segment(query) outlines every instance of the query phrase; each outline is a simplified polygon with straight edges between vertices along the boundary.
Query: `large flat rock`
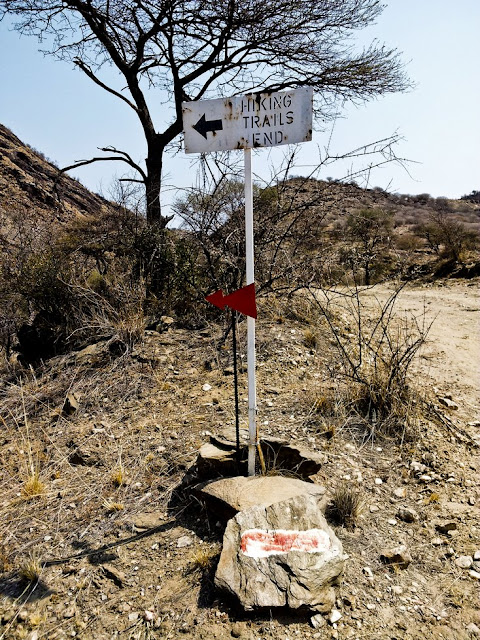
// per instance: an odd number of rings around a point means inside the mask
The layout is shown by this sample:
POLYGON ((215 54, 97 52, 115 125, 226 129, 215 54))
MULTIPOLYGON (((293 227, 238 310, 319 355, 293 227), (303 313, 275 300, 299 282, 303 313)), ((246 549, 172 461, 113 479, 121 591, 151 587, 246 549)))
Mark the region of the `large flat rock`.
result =
POLYGON ((318 505, 323 512, 327 504, 326 489, 322 486, 307 482, 294 478, 278 476, 256 476, 250 477, 238 476, 211 481, 199 486, 196 491, 199 498, 204 501, 208 509, 214 512, 217 516, 226 521, 239 512, 255 506, 267 507, 275 503, 280 502, 303 495, 313 495, 319 500, 318 505))
POLYGON ((325 611, 332 607, 335 600, 332 586, 339 581, 346 560, 341 543, 327 523, 320 507, 320 497, 313 495, 302 495, 266 507, 256 506, 240 512, 229 521, 225 532, 222 551, 215 578, 216 586, 235 595, 245 610, 268 607, 288 607, 294 609, 305 608, 315 611, 325 611))

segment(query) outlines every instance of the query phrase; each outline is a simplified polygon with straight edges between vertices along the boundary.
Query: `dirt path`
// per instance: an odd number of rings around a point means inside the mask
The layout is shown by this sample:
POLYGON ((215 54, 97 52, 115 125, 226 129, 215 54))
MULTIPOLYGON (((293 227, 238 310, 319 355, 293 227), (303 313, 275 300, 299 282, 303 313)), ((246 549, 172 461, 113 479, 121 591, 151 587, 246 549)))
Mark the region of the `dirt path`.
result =
MULTIPOLYGON (((397 301, 397 310, 421 318, 424 312, 427 326, 433 321, 426 344, 413 367, 422 377, 426 384, 430 383, 442 393, 452 395, 452 399, 460 405, 458 415, 467 422, 480 420, 480 290, 477 283, 456 283, 450 283, 431 285, 423 287, 406 287, 401 293, 397 301)), ((385 287, 376 287, 365 294, 382 302, 393 289, 385 287)))

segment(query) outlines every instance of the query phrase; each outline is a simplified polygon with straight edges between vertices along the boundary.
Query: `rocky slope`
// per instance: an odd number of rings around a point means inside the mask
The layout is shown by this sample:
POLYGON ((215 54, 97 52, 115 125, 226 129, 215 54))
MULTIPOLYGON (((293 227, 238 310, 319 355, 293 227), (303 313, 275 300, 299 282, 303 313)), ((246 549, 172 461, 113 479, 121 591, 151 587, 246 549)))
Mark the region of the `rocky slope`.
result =
POLYGON ((75 216, 92 215, 109 206, 108 202, 99 196, 93 194, 77 181, 64 174, 60 174, 58 168, 37 151, 22 142, 8 129, 0 124, 0 214, 7 219, 14 215, 22 214, 38 220, 61 223, 70 220, 75 216))

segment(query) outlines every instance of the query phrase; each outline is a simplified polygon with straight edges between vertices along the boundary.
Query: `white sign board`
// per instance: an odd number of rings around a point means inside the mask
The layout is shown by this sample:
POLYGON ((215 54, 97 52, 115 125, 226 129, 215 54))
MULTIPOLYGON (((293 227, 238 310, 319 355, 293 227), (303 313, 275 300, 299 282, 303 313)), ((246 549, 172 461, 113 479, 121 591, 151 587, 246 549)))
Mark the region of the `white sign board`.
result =
POLYGON ((303 87, 292 91, 251 94, 220 99, 182 102, 185 149, 186 153, 205 153, 226 150, 257 148, 305 142, 312 139, 312 119, 313 87, 303 87))

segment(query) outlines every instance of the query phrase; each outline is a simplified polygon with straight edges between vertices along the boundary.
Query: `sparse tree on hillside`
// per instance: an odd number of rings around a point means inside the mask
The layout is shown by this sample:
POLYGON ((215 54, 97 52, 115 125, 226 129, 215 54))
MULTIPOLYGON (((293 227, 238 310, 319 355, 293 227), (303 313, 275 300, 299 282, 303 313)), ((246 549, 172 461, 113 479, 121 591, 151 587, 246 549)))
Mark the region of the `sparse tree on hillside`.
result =
POLYGON ((451 211, 439 210, 430 214, 427 222, 416 227, 416 233, 425 239, 429 247, 441 257, 456 263, 462 262, 468 251, 474 249, 478 244, 478 236, 473 232, 469 231, 461 221, 455 217, 451 211))
POLYGON ((350 214, 347 219, 345 228, 346 238, 349 244, 344 257, 351 263, 355 270, 359 266, 364 269, 365 285, 370 286, 374 267, 386 252, 391 242, 394 224, 394 214, 378 209, 370 209, 350 214))
MULTIPOLYGON (((298 178, 291 180, 281 180, 262 189, 257 183, 253 187, 254 208, 256 213, 254 227, 257 294, 265 290, 291 290, 314 281, 319 282, 323 268, 324 254, 323 221, 327 212, 321 206, 325 193, 320 183, 309 185, 309 178, 298 178)), ((242 181, 228 179, 228 174, 222 173, 218 178, 190 191, 187 195, 174 203, 174 211, 181 220, 183 228, 192 232, 204 258, 205 270, 216 287, 233 290, 241 286, 245 271, 245 246, 243 234, 244 206, 244 189, 242 181)))
MULTIPOLYGON (((141 123, 147 150, 145 165, 139 165, 126 151, 112 147, 102 148, 106 155, 79 162, 69 168, 103 160, 121 161, 136 172, 135 180, 145 185, 146 213, 149 222, 164 228, 170 219, 162 215, 160 203, 163 157, 166 150, 182 131, 181 102, 257 90, 272 91, 311 85, 316 91, 315 107, 317 119, 332 116, 339 101, 358 101, 407 88, 407 83, 396 51, 374 44, 355 53, 350 40, 354 32, 371 24, 383 10, 379 0, 227 0, 214 4, 200 0, 0 0, 0 20, 7 16, 12 16, 20 33, 34 36, 49 43, 51 55, 75 65, 95 83, 130 107, 141 123), (154 121, 148 93, 151 88, 161 89, 164 102, 164 110, 159 122, 154 121), (119 82, 113 87, 102 72, 108 64, 118 71, 119 82)), ((153 100, 158 103, 158 92, 153 100)))

